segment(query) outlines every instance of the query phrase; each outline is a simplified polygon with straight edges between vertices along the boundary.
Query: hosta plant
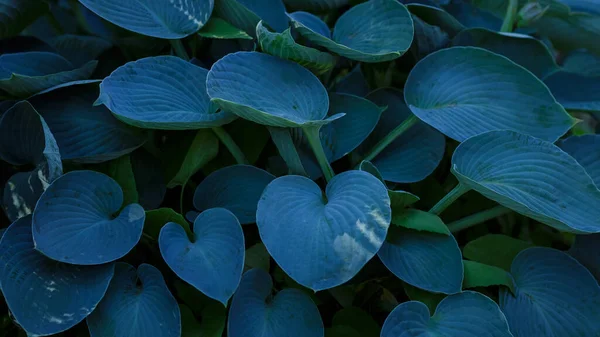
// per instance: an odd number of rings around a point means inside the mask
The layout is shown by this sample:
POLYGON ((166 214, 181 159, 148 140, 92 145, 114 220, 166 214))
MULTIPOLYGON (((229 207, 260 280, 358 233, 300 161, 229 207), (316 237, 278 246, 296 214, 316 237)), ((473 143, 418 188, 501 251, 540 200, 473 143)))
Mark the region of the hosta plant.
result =
POLYGON ((596 134, 600 100, 600 5, 595 1, 555 0, 135 0, 0 0, 0 214, 0 337, 52 336, 88 337, 600 337, 600 136, 596 134))

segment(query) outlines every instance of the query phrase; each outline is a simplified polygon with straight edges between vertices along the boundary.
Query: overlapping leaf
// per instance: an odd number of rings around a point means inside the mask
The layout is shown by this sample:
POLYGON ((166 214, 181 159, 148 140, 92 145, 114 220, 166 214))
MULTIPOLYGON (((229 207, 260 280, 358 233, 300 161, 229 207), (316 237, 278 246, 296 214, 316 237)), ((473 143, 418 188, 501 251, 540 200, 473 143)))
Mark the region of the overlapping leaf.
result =
POLYGON ((288 18, 285 12, 285 7, 282 0, 221 0, 216 2, 215 7, 216 14, 235 26, 240 28, 250 35, 255 37, 256 31, 256 27, 259 21, 263 21, 277 32, 282 32, 288 28, 288 18))
POLYGON ((600 135, 585 135, 581 136, 572 136, 559 141, 557 144, 560 148, 574 158, 585 170, 597 186, 600 186, 600 135))
POLYGON ((544 79, 544 82, 548 87, 559 103, 563 105, 568 110, 596 112, 600 112, 600 76, 593 77, 561 71, 552 74, 544 79))
POLYGON ((10 37, 18 34, 41 15, 48 11, 49 7, 46 2, 35 0, 2 0, 0 3, 0 11, 1 15, 0 26, 0 38, 10 37))

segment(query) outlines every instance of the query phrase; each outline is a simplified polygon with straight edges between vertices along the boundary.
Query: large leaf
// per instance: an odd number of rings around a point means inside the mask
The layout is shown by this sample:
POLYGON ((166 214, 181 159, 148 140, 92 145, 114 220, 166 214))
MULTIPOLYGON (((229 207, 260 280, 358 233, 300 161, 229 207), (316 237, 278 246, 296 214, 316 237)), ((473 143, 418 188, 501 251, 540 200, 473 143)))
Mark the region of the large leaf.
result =
POLYGON ((244 274, 239 288, 233 298, 228 318, 228 337, 237 337, 259 336, 266 337, 324 337, 323 323, 318 310, 316 306, 307 294, 297 289, 283 289, 273 296, 272 291, 273 284, 270 275, 261 269, 252 269, 244 274))
POLYGON ((503 56, 476 47, 453 47, 436 52, 426 57, 415 66, 409 75, 404 92, 406 103, 415 115, 448 136, 458 141, 463 141, 468 138, 488 131, 505 129, 512 130, 554 142, 574 124, 574 119, 569 116, 561 105, 557 103, 546 86, 531 73, 503 56))
POLYGON ((600 186, 600 135, 585 135, 581 136, 572 136, 559 141, 557 144, 560 148, 574 158, 585 170, 597 186, 600 186))
POLYGON ((259 21, 263 21, 277 32, 282 32, 288 28, 288 19, 285 12, 285 8, 282 0, 220 0, 216 2, 215 10, 216 14, 235 26, 242 29, 251 36, 255 36, 256 31, 256 27, 259 21))
POLYGON ((527 35, 512 33, 503 33, 497 32, 483 28, 472 28, 461 31, 451 42, 455 46, 471 46, 483 48, 506 57, 527 69, 539 78, 542 78, 559 69, 553 56, 547 47, 540 41, 527 35))
POLYGON ((536 28, 539 34, 548 38, 556 49, 563 51, 569 51, 584 48, 595 54, 600 54, 600 46, 597 42, 597 37, 600 32, 600 23, 599 16, 586 13, 576 12, 572 12, 567 15, 563 13, 547 13, 534 23, 532 27, 536 28))
POLYGON ((212 102, 214 102, 224 110, 260 124, 279 127, 298 127, 316 121, 321 121, 326 115, 329 105, 329 101, 326 90, 318 79, 308 70, 293 62, 281 59, 277 57, 255 52, 238 52, 223 57, 213 65, 207 77, 207 90, 212 102))
POLYGON ((104 39, 98 37, 81 35, 65 34, 52 38, 49 42, 52 47, 61 55, 71 62, 74 66, 79 67, 90 61, 95 60, 105 51, 112 47, 112 44, 104 39))
POLYGON ((169 222, 162 228, 159 238, 159 245, 162 256, 171 269, 181 278, 208 296, 219 301, 225 305, 238 286, 241 278, 244 265, 244 236, 239 222, 233 213, 223 208, 213 208, 203 212, 195 219, 193 229, 194 233, 191 241, 184 229, 180 224, 169 222))
POLYGON ((578 235, 575 240, 568 253, 576 259, 591 272, 598 281, 600 281, 600 234, 593 234, 591 235, 578 235))
POLYGON ((0 89, 15 97, 21 98, 25 98, 52 87, 65 83, 80 80, 87 79, 91 76, 97 65, 97 61, 91 61, 78 68, 74 66, 67 60, 60 55, 47 52, 41 52, 34 51, 30 52, 7 54, 0 55, 0 89))
POLYGON ((548 87, 559 103, 563 105, 565 109, 579 111, 600 112, 600 76, 593 77, 561 71, 552 74, 544 79, 544 82, 548 87))
POLYGON ((24 29, 36 20, 40 16, 50 10, 47 2, 36 0, 0 0, 0 38, 5 38, 17 35, 24 29))
MULTIPOLYGON (((400 183, 410 183, 422 180, 432 173, 443 157, 445 149, 445 138, 441 133, 422 122, 419 122, 397 138, 371 161, 378 168, 385 180, 400 183)), ((357 153, 362 157, 395 128, 412 115, 402 97, 402 93, 393 89, 377 89, 366 97, 380 106, 387 106, 374 130, 358 149, 357 153)))
POLYGON ((498 267, 508 271, 514 259, 521 251, 533 246, 531 243, 500 234, 488 234, 469 242, 464 246, 463 251, 464 257, 474 261, 489 265, 498 267))
POLYGON ((85 163, 93 163, 111 160, 133 151, 145 142, 145 137, 137 130, 117 120, 104 106, 96 107, 92 105, 98 94, 98 87, 96 83, 85 84, 68 86, 56 89, 41 95, 34 96, 30 101, 44 118, 57 141, 62 159, 85 163))
POLYGON ((306 10, 316 12, 323 12, 339 8, 349 3, 349 0, 283 0, 287 7, 292 10, 306 10))
POLYGON ((19 219, 8 228, 0 241, 0 282, 2 293, 15 322, 31 335, 44 336, 58 333, 67 330, 80 322, 94 310, 106 292, 113 273, 114 266, 110 263, 98 266, 79 266, 61 263, 48 258, 35 249, 32 238, 31 215, 19 219))
POLYGON ((245 165, 235 165, 226 167, 212 173, 201 182, 196 189, 193 201, 195 208, 202 211, 212 208, 224 208, 232 212, 237 218, 241 224, 248 224, 256 222, 256 208, 262 193, 265 188, 275 177, 269 173, 253 166, 245 165))
POLYGON ((594 206, 600 204, 600 192, 582 166, 552 143, 511 131, 492 131, 468 139, 455 150, 452 160, 452 170, 462 184, 511 209, 562 231, 578 233, 591 233, 600 232, 600 209, 594 206))
POLYGON ((511 330, 515 337, 535 336, 544 337, 562 336, 566 337, 585 336, 594 336, 600 334, 600 322, 595 318, 600 316, 600 288, 597 282, 589 272, 573 258, 562 252, 548 248, 533 247, 521 252, 513 262, 511 270, 516 286, 516 291, 514 295, 506 289, 501 289, 499 303, 509 323, 511 330))
POLYGON ((292 61, 297 63, 312 70, 315 74, 319 75, 329 71, 335 66, 336 60, 332 55, 313 48, 307 47, 296 43, 289 28, 282 33, 276 33, 270 32, 263 24, 261 20, 256 27, 257 39, 262 51, 271 55, 292 61))
POLYGON ((157 56, 143 59, 125 64, 116 70, 100 84, 100 96, 95 104, 104 104, 114 113, 117 118, 129 124, 143 128, 176 130, 195 129, 218 126, 231 122, 236 117, 226 112, 215 112, 206 93, 206 82, 207 70, 194 65, 179 58, 171 56, 157 56))
POLYGON ((257 215, 257 223, 262 240, 270 254, 283 270, 298 283, 315 291, 332 288, 348 281, 371 259, 383 244, 390 222, 391 215, 390 202, 386 187, 376 178, 370 174, 362 171, 348 171, 335 176, 328 184, 325 193, 310 179, 299 176, 286 176, 275 179, 266 187, 258 204, 257 215))
POLYGON ((433 336, 456 337, 479 337, 483 336, 496 337, 512 337, 505 316, 499 309, 495 302, 482 294, 470 291, 449 296, 441 301, 432 317, 429 310, 425 304, 415 301, 406 302, 401 304, 389 315, 384 324, 381 337, 428 337, 433 336))
POLYGON ((395 0, 372 0, 355 6, 343 14, 336 22, 331 39, 303 24, 299 21, 293 20, 293 25, 299 33, 313 43, 326 48, 332 52, 351 59, 363 62, 381 62, 395 59, 403 55, 409 48, 413 39, 414 29, 410 14, 404 5, 395 0))
POLYGON ((463 268, 461 252, 456 241, 452 235, 442 234, 413 230, 400 227, 391 226, 384 244, 377 254, 387 268, 400 279, 413 286, 432 292, 448 294, 453 294, 461 291, 463 279, 463 268))
POLYGON ((151 265, 142 263, 137 270, 131 265, 124 263, 116 263, 115 274, 104 297, 98 306, 87 319, 87 323, 91 337, 98 337, 119 336, 126 332, 128 337, 181 337, 181 321, 179 308, 177 302, 169 290, 160 271, 151 265))
POLYGON ((122 209, 123 195, 121 187, 111 178, 101 173, 90 171, 71 171, 54 181, 41 196, 33 215, 33 235, 37 250, 51 258, 62 262, 85 265, 101 264, 119 259, 129 252, 138 242, 142 234, 145 215, 143 208, 137 204, 126 205, 122 209))
POLYGON ((167 39, 177 39, 185 37, 198 31, 208 20, 213 10, 214 0, 161 1, 145 0, 128 1, 110 0, 78 0, 87 8, 104 19, 118 26, 137 33, 149 36, 167 39))

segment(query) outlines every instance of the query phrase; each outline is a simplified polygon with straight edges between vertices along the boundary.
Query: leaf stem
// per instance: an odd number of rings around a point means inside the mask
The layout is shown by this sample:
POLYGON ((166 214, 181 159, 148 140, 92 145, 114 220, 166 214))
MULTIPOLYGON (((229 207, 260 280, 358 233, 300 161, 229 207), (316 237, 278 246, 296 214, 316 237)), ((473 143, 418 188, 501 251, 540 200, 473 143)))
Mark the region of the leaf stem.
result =
POLYGON ((514 28, 516 19, 519 0, 509 0, 508 3, 506 12, 500 31, 503 32, 512 32, 514 28))
POLYGON ((307 137, 309 144, 313 151, 322 171, 327 182, 331 180, 335 174, 335 173, 331 167, 322 146, 319 134, 319 131, 322 125, 312 125, 301 128, 307 137))
POLYGON ((447 226, 452 233, 458 232, 471 227, 482 223, 500 216, 508 213, 512 211, 512 210, 503 206, 499 205, 484 211, 479 212, 471 215, 450 223, 447 226))
POLYGON ((238 164, 249 164, 243 152, 235 142, 228 132, 221 127, 213 127, 212 129, 215 134, 219 139, 225 146, 235 159, 238 164))
POLYGON ((363 160, 367 161, 371 161, 388 146, 392 142, 418 122, 420 120, 414 115, 412 115, 406 119, 375 145, 360 162, 363 160))
POLYGON ((295 175, 299 175, 308 176, 303 166, 299 155, 295 147, 288 128, 268 127, 271 138, 273 142, 276 146, 280 155, 283 159, 288 167, 289 173, 295 175))
POLYGON ((428 212, 438 215, 444 211, 448 207, 461 196, 470 190, 470 189, 460 183, 456 186, 449 192, 436 204, 428 212))
POLYGON ((180 39, 173 39, 175 40, 170 40, 171 45, 174 50, 176 55, 186 61, 189 61, 190 59, 188 54, 183 43, 180 39))

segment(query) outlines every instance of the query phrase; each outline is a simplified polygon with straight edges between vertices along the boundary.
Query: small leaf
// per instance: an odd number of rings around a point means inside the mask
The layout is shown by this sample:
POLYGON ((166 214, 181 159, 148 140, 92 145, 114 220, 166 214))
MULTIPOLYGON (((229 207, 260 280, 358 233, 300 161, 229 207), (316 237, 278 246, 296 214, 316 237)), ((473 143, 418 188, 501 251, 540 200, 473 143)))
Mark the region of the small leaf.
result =
POLYGON ((252 37, 241 30, 235 27, 224 20, 217 17, 211 17, 207 23, 198 31, 198 35, 206 38, 219 39, 247 39, 252 40, 252 37))
POLYGON ((170 208, 161 208, 153 210, 146 211, 146 215, 144 224, 144 228, 143 232, 148 235, 157 240, 158 240, 160 231, 163 226, 168 223, 175 223, 180 225, 185 231, 185 232, 190 234, 192 233, 188 223, 182 215, 176 212, 170 208))
MULTIPOLYGON (((190 178, 202 168, 206 164, 217 156, 219 149, 219 142, 214 133, 210 130, 198 130, 188 148, 183 151, 177 149, 164 154, 177 164, 182 163, 179 165, 173 165, 178 169, 172 177, 167 185, 168 189, 177 186, 184 186, 190 178), (174 160, 177 156, 179 160, 174 160)), ((181 143, 179 147, 181 150, 181 143)))
POLYGON ((332 323, 333 326, 347 326, 354 329, 363 337, 379 337, 381 329, 380 327, 368 313, 357 307, 349 307, 341 310, 336 313, 333 318, 332 323))
POLYGON ((71 171, 54 181, 41 196, 33 215, 33 235, 37 250, 49 257, 58 261, 83 265, 94 265, 114 261, 126 255, 137 243, 141 237, 145 216, 143 208, 137 204, 130 204, 122 208, 123 201, 123 192, 117 182, 104 174, 92 171, 71 171), (122 207, 121 213, 117 213, 122 207))
POLYGON ((463 288, 487 287, 490 286, 505 286, 513 292, 515 291, 514 286, 514 282, 511 275, 507 271, 500 268, 473 261, 463 260, 464 270, 463 288))
POLYGON ((474 261, 489 265, 498 267, 508 271, 514 259, 521 251, 533 246, 531 243, 500 234, 488 234, 469 242, 464 246, 463 251, 464 257, 474 261))
POLYGON ((451 234, 447 227, 438 216, 431 213, 426 212, 414 209, 408 209, 394 215, 392 218, 392 223, 398 226, 419 231, 422 231, 447 235, 451 235, 451 234))

